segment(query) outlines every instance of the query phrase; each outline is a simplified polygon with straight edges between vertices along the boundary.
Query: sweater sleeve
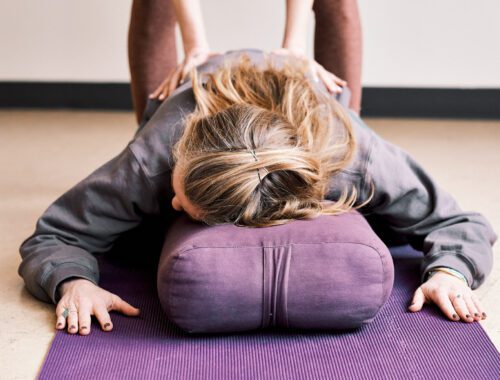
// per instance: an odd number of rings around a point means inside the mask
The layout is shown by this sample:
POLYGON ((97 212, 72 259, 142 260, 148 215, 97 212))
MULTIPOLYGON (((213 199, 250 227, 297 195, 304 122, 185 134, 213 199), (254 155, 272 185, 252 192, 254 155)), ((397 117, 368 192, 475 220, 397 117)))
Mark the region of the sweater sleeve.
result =
POLYGON ((57 304, 59 300, 57 289, 59 283, 71 277, 78 277, 88 279, 97 285, 99 280, 99 270, 97 261, 93 254, 108 251, 120 234, 137 226, 145 214, 159 214, 159 207, 152 185, 128 145, 121 153, 100 167, 53 202, 37 221, 34 233, 22 242, 19 250, 22 258, 18 272, 25 282, 28 291, 40 300, 57 304))
MULTIPOLYGON (((371 181, 375 188, 374 197, 364 209, 381 217, 389 229, 406 237, 411 247, 424 253, 420 269, 422 282, 424 282, 428 271, 436 267, 445 266, 456 270, 464 274, 471 289, 477 289, 485 280, 493 267, 493 255, 492 246, 498 238, 487 219, 481 213, 463 211, 452 196, 438 185, 420 164, 403 149, 385 140, 369 129, 372 135, 370 147, 371 148, 365 168, 363 188, 362 193, 365 200, 369 195, 371 181)), ((354 121, 362 124, 361 118, 354 121)))

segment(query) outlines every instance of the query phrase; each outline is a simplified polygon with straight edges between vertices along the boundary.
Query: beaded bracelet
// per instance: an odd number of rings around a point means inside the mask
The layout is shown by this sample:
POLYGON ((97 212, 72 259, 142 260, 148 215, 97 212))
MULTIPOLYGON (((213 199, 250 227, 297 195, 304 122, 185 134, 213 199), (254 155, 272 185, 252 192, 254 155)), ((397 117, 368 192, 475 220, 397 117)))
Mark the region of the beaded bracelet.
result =
POLYGON ((462 273, 451 268, 445 267, 437 267, 430 270, 427 275, 427 280, 431 278, 434 274, 441 271, 455 276, 455 277, 459 278, 465 282, 467 286, 469 286, 468 282, 466 278, 462 273))

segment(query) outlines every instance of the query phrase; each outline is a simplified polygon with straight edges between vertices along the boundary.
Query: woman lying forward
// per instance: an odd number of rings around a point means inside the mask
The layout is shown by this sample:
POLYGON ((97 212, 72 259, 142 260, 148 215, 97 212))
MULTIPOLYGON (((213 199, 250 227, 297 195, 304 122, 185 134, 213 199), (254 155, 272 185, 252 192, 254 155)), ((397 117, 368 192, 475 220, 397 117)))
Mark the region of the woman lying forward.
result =
POLYGON ((251 50, 229 52, 213 57, 199 67, 162 104, 150 100, 141 126, 124 150, 61 196, 39 217, 35 232, 23 242, 20 248, 22 259, 18 272, 23 278, 30 293, 40 300, 56 304, 57 329, 68 328, 69 333, 90 334, 91 315, 96 316, 104 332, 113 329, 109 311, 114 310, 134 317, 139 311, 116 295, 98 287, 99 271, 95 254, 107 252, 119 236, 140 225, 148 215, 170 220, 179 211, 185 211, 192 219, 211 225, 230 223, 242 226, 265 227, 325 214, 337 215, 355 208, 364 215, 377 217, 394 233, 404 237, 412 247, 424 253, 421 268, 421 285, 415 292, 409 310, 417 312, 427 303, 435 303, 449 319, 471 322, 486 318, 484 309, 472 290, 477 289, 491 272, 493 261, 492 245, 498 239, 490 224, 479 212, 463 212, 451 195, 444 191, 414 159, 401 148, 381 138, 352 111, 345 109, 321 83, 312 80, 302 60, 251 50), (446 268, 435 272, 429 279, 430 269, 446 268))

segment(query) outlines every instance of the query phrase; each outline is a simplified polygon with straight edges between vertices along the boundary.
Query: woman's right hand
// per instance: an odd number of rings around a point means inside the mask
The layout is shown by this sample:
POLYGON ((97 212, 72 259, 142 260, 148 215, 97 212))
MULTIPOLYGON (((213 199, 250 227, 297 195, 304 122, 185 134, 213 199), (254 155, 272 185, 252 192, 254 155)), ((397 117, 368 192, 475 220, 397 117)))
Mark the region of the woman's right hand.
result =
POLYGON ((170 72, 166 78, 149 97, 151 99, 157 99, 162 101, 170 96, 170 95, 187 76, 193 68, 206 62, 210 58, 217 55, 220 55, 220 53, 210 51, 207 49, 194 49, 187 53, 184 59, 174 70, 170 72))
POLYGON ((78 332, 82 335, 86 335, 90 334, 91 320, 93 314, 98 320, 103 331, 111 331, 113 327, 109 313, 109 311, 114 310, 129 316, 138 316, 141 311, 137 308, 133 307, 118 296, 103 289, 88 280, 80 278, 65 281, 59 285, 59 290, 62 297, 56 307, 56 317, 57 315, 56 329, 63 330, 66 326, 67 321, 68 332, 72 334, 78 332), (66 317, 62 314, 67 307, 68 315, 66 317))

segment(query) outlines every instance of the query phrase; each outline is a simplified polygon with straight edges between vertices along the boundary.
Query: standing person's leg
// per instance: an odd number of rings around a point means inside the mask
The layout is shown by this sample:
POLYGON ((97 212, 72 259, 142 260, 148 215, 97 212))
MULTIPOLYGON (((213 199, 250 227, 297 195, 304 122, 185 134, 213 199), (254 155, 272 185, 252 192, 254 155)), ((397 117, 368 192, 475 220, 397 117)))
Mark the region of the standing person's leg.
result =
POLYGON ((139 122, 143 113, 149 94, 155 90, 167 76, 169 72, 177 66, 177 60, 175 34, 176 17, 171 0, 133 0, 128 37, 128 47, 129 65, 131 76, 131 89, 134 109, 137 121, 139 122))
POLYGON ((316 23, 314 48, 316 61, 329 71, 348 82, 347 85, 352 92, 350 103, 350 108, 359 114, 361 106, 361 96, 362 89, 361 80, 362 58, 362 39, 361 24, 358 7, 356 0, 314 0, 313 7, 316 23))

